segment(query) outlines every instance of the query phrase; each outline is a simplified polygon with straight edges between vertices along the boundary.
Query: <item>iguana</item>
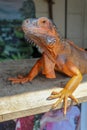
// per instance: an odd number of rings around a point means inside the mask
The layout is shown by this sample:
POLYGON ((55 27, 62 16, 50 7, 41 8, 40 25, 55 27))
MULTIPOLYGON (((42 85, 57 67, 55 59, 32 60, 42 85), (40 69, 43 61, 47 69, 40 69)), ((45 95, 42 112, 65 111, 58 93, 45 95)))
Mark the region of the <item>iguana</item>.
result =
POLYGON ((10 81, 12 81, 12 83, 23 83, 31 81, 40 71, 48 78, 56 78, 55 71, 58 71, 63 73, 71 77, 70 79, 65 86, 60 92, 52 92, 48 99, 54 99, 58 98, 58 100, 53 104, 52 109, 54 109, 63 99, 64 103, 64 114, 66 114, 67 106, 67 101, 69 97, 77 103, 78 103, 78 101, 73 95, 73 93, 80 83, 82 79, 82 74, 83 74, 87 73, 87 54, 85 50, 81 49, 78 47, 72 42, 68 40, 61 39, 57 30, 55 26, 52 21, 45 17, 40 17, 42 18, 34 19, 28 19, 24 20, 23 25, 22 23, 22 28, 24 32, 27 39, 33 41, 40 50, 42 54, 42 56, 36 63, 31 70, 27 76, 23 77, 22 76, 15 78, 9 78, 10 81))

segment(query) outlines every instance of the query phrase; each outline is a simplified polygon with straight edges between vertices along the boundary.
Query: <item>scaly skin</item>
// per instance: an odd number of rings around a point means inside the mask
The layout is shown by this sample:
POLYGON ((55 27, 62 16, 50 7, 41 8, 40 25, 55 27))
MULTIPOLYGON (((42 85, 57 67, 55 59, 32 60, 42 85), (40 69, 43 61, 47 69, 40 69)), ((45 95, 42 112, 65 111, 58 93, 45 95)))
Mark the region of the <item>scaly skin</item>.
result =
POLYGON ((52 107, 54 109, 63 99, 64 103, 64 114, 66 114, 67 105, 67 101, 69 97, 77 103, 78 103, 78 101, 73 95, 73 93, 80 83, 82 79, 82 74, 83 74, 87 73, 87 55, 86 51, 83 50, 74 45, 71 41, 65 40, 61 40, 55 26, 54 25, 48 18, 42 17, 41 18, 35 19, 26 19, 23 23, 22 27, 26 37, 28 40, 32 40, 37 46, 41 48, 42 56, 36 63, 33 67, 29 73, 26 77, 22 77, 22 76, 15 78, 9 78, 10 81, 12 81, 12 83, 23 83, 31 81, 40 71, 48 78, 56 78, 55 71, 55 70, 64 73, 70 77, 72 78, 68 81, 68 82, 64 88, 64 89, 59 92, 52 92, 48 99, 53 99, 58 98, 58 100, 54 103, 52 107))

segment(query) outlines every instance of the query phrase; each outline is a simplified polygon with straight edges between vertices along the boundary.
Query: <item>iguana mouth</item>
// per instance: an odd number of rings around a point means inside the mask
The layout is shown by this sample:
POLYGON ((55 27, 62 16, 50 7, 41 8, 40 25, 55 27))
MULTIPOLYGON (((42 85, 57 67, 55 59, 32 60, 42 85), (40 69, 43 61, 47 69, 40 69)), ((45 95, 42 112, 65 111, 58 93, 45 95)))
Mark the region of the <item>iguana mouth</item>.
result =
POLYGON ((42 53, 47 50, 48 50, 45 40, 42 38, 41 38, 29 33, 28 31, 25 35, 26 40, 30 43, 38 48, 38 50, 42 53))
POLYGON ((42 54, 43 50, 44 52, 46 48, 47 49, 45 46, 45 44, 44 46, 42 42, 41 44, 41 39, 40 38, 33 35, 29 33, 26 33, 25 35, 25 39, 31 44, 34 46, 36 46, 36 47, 42 54), (44 50, 44 48, 45 48, 45 49, 44 50))
POLYGON ((54 37, 48 36, 50 35, 39 36, 35 33, 31 33, 33 32, 31 30, 28 30, 28 32, 26 28, 23 28, 24 32, 25 32, 25 39, 30 43, 38 48, 38 49, 41 53, 47 50, 47 49, 50 50, 48 49, 54 45, 56 41, 54 37), (25 29, 26 30, 24 30, 24 29, 25 29))

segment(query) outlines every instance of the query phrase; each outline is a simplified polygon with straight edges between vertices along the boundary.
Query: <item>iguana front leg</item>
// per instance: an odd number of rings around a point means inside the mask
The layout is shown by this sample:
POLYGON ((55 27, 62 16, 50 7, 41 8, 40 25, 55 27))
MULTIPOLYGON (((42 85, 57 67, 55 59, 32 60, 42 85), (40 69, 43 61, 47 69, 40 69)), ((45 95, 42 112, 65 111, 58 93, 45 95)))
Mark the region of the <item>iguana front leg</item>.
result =
POLYGON ((55 74, 54 69, 55 65, 56 64, 52 62, 44 52, 43 55, 36 63, 32 68, 27 76, 23 77, 24 76, 19 76, 16 78, 9 78, 8 80, 12 82, 13 83, 23 83, 31 81, 41 70, 43 74, 48 78, 55 78, 56 77, 55 74))
POLYGON ((32 68, 27 76, 23 77, 24 76, 19 76, 16 78, 9 78, 7 79, 13 83, 23 83, 32 81, 32 80, 41 70, 43 65, 42 64, 42 57, 41 60, 40 58, 32 68))
POLYGON ((64 114, 66 114, 67 105, 67 101, 69 97, 70 98, 76 102, 77 104, 78 102, 78 101, 73 95, 73 93, 78 86, 82 79, 82 76, 80 72, 77 67, 70 62, 68 62, 62 66, 63 68, 62 67, 63 72, 72 77, 68 82, 63 90, 62 89, 59 93, 57 92, 52 92, 50 96, 49 95, 48 99, 53 99, 60 98, 53 104, 52 109, 56 108, 59 103, 63 100, 64 102, 64 114))

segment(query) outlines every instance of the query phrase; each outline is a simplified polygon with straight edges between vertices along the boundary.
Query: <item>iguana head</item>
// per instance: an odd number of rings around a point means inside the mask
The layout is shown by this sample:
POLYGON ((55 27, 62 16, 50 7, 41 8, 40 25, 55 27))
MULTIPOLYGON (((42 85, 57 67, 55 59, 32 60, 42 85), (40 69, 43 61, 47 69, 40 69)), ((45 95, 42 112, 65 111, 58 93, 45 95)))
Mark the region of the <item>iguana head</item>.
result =
POLYGON ((22 27, 26 37, 28 40, 34 41, 34 43, 40 47, 43 51, 50 48, 51 49, 54 45, 55 44, 58 37, 58 36, 55 26, 52 22, 52 21, 45 17, 40 17, 42 18, 34 19, 27 19, 23 22, 22 27))

